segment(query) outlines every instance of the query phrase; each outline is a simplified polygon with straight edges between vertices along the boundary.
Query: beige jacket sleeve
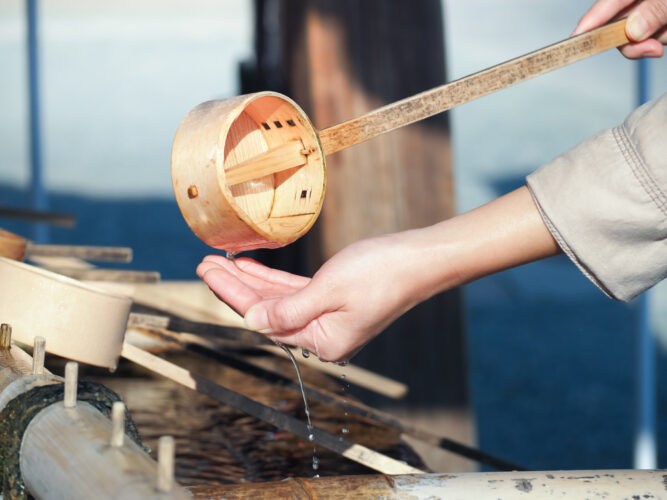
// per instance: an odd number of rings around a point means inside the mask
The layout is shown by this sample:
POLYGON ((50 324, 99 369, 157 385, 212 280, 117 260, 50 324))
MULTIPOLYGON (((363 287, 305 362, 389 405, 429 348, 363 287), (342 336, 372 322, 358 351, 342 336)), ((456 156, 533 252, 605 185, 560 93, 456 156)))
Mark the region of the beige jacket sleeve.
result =
POLYGON ((528 176, 527 185, 547 226, 562 249, 581 270, 600 288, 612 298, 627 301, 667 277, 667 93, 661 97, 639 108, 630 115, 623 124, 592 137, 528 176))

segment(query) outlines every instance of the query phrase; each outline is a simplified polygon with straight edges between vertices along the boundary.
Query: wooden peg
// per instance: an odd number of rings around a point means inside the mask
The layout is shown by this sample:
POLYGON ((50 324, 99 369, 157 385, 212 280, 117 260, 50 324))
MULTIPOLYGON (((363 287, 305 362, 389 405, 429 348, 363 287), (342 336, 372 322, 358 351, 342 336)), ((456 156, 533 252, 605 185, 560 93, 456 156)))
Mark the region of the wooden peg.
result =
POLYGON ((33 354, 32 375, 42 375, 44 372, 45 350, 45 338, 40 336, 36 336, 34 340, 33 354))
POLYGON ((174 466, 175 444, 173 436, 163 436, 159 439, 158 448, 158 460, 157 483, 157 490, 161 492, 168 492, 172 490, 174 482, 174 466))
POLYGON ((125 427, 125 405, 122 401, 113 402, 112 409, 112 427, 110 443, 111 447, 122 447, 124 443, 125 427))
POLYGON ((2 323, 0 326, 0 348, 5 349, 11 349, 11 338, 12 330, 10 325, 6 323, 2 323))
POLYGON ((77 400, 78 370, 78 363, 71 361, 66 363, 65 370, 64 400, 64 406, 68 408, 72 408, 76 407, 77 400))

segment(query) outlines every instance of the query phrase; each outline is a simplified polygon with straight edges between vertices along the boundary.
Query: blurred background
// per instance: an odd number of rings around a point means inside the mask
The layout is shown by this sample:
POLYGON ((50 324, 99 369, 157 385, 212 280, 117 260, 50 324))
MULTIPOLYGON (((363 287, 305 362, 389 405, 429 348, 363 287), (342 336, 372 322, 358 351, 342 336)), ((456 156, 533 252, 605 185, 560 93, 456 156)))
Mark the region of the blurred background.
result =
MULTIPOLYGON (((38 122, 40 126, 38 187, 31 164, 28 27, 25 0, 5 0, 0 3, 0 206, 42 208, 76 215, 76 228, 41 227, 1 218, 0 227, 34 239, 58 243, 132 246, 135 267, 159 271, 164 279, 195 279, 194 268, 210 250, 189 231, 174 200, 169 170, 171 143, 179 122, 196 103, 262 89, 282 90, 299 102, 319 128, 568 37, 590 2, 507 0, 381 2, 194 0, 89 2, 73 0, 36 3, 38 122)), ((494 275, 438 297, 404 317, 354 359, 357 363, 409 383, 412 391, 405 402, 372 401, 375 405, 421 411, 425 422, 489 452, 533 469, 632 468, 638 409, 638 351, 640 326, 645 319, 655 337, 655 405, 644 406, 657 415, 657 466, 667 467, 667 288, 661 284, 645 299, 622 305, 605 297, 563 256, 494 275)), ((353 240, 374 234, 426 225, 475 207, 522 185, 527 174, 597 131, 619 124, 637 104, 639 65, 612 51, 465 105, 443 115, 337 154, 329 160, 329 184, 322 218, 308 237, 284 251, 258 252, 258 259, 294 271, 311 274, 323 260, 353 240), (354 215, 364 212, 364 224, 354 215)), ((645 80, 650 97, 667 92, 667 60, 649 62, 645 80)))

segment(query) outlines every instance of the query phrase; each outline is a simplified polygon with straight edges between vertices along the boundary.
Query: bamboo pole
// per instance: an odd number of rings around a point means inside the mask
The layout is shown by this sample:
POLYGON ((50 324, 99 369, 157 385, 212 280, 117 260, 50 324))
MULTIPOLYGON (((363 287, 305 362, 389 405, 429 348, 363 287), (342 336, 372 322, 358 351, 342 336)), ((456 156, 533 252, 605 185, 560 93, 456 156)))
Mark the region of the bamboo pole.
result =
POLYGON ((193 486, 188 489, 195 499, 215 499, 238 500, 251 498, 256 500, 303 499, 325 498, 331 500, 347 500, 377 498, 385 499, 428 498, 491 500, 504 498, 664 498, 665 489, 664 480, 666 470, 580 470, 574 471, 513 472, 409 475, 395 476, 378 475, 325 477, 316 479, 292 478, 280 482, 249 483, 219 486, 193 486))
MULTIPOLYGON (((175 487, 167 492, 157 492, 157 463, 133 441, 128 439, 115 446, 111 446, 112 422, 89 404, 76 402, 76 365, 68 363, 66 371, 68 376, 67 406, 64 401, 48 406, 39 412, 29 423, 23 435, 19 456, 21 474, 29 492, 38 499, 86 500, 91 499, 173 499, 184 500, 190 498, 181 487, 175 487)), ((62 382, 62 378, 54 376, 41 368, 45 373, 33 375, 33 361, 29 355, 12 344, 10 349, 0 349, 0 411, 13 399, 34 387, 62 382)))

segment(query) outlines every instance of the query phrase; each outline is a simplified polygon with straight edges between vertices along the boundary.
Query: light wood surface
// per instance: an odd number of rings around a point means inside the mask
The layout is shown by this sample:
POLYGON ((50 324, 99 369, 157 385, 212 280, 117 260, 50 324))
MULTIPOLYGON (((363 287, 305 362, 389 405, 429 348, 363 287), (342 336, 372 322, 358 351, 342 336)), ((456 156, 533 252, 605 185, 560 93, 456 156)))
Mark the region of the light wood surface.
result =
POLYGON ((319 134, 324 152, 328 155, 395 129, 415 122, 534 77, 630 42, 625 33, 625 18, 586 33, 565 40, 439 87, 393 103, 359 117, 322 130, 319 134))

